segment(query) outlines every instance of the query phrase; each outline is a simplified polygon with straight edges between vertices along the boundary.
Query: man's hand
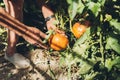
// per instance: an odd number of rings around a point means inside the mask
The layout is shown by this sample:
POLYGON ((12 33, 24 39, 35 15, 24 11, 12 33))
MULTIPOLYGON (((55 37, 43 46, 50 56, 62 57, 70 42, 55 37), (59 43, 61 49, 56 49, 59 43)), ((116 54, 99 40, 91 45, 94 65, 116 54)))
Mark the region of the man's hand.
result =
MULTIPOLYGON (((35 35, 30 35, 32 36, 36 35, 37 36, 40 38, 46 38, 47 35, 43 33, 38 29, 34 27, 27 27, 27 30, 29 30, 25 32, 27 33, 28 31, 34 34, 35 35)), ((39 43, 37 41, 30 38, 25 37, 24 39, 28 42, 32 44, 34 44, 39 43)))
POLYGON ((23 37, 24 39, 32 44, 38 44, 38 46, 43 48, 47 49, 47 48, 43 43, 41 39, 41 37, 44 38, 46 37, 46 33, 45 35, 43 32, 36 28, 27 26, 28 25, 25 25, 13 17, 8 14, 4 9, 0 7, 0 25, 7 28, 12 31, 16 33, 18 35, 23 37))

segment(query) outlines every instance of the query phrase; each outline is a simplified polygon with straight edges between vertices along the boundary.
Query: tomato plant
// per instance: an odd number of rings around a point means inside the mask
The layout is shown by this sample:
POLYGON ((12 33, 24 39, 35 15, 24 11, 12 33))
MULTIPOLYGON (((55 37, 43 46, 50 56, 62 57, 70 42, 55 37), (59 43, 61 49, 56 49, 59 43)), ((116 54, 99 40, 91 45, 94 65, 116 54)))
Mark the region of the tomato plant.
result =
MULTIPOLYGON (((60 64, 63 68, 64 64, 66 67, 64 73, 66 70, 68 76, 67 80, 71 80, 73 74, 77 75, 78 78, 74 80, 120 80, 120 31, 120 1, 118 0, 55 0, 47 0, 49 4, 50 2, 52 6, 52 8, 56 11, 55 15, 57 14, 58 23, 57 25, 64 29, 68 37, 67 39, 65 35, 57 34, 53 34, 53 35, 49 41, 49 44, 52 49, 60 51, 60 64), (75 22, 80 22, 85 20, 84 24, 78 23, 75 22), (86 28, 85 28, 84 25, 87 26, 91 26, 86 28), (76 38, 73 37, 73 33, 74 34, 76 38), (68 43, 68 39, 69 37, 69 45, 68 43), (82 24, 82 30, 81 27, 80 27, 82 24), (54 5, 56 8, 53 7, 54 5), (79 31, 80 28, 80 33, 79 31)), ((29 11, 27 8, 28 12, 28 13, 32 11, 31 8, 29 11)), ((34 9, 34 14, 37 13, 36 9, 35 11, 34 9)), ((27 16, 26 21, 29 20, 27 16)), ((44 21, 44 18, 43 20, 40 21, 44 21)))
MULTIPOLYGON (((119 8, 120 8, 118 0, 77 0, 67 0, 68 5, 69 4, 68 8, 69 20, 68 24, 69 22, 70 30, 73 24, 74 25, 73 23, 78 22, 83 20, 87 20, 93 23, 89 25, 92 27, 88 27, 82 36, 76 40, 71 37, 72 38, 70 42, 72 42, 73 39, 75 42, 70 49, 63 52, 62 53, 67 57, 63 58, 65 60, 62 60, 70 63, 68 65, 67 63, 68 69, 68 70, 71 69, 72 65, 77 65, 79 76, 82 78, 79 80, 118 80, 120 79, 119 75, 120 71, 119 72, 120 66, 120 62, 118 62, 120 59, 120 37, 119 39, 120 33, 120 19, 117 17, 120 17, 119 8), (66 54, 63 53, 68 53, 66 54)), ((69 71, 69 73, 68 71, 69 78, 72 73, 69 71)), ((78 23, 75 25, 79 25, 78 23)))
POLYGON ((67 36, 64 34, 56 33, 52 35, 49 40, 49 44, 52 49, 57 50, 57 51, 62 50, 66 48, 69 42, 67 36))

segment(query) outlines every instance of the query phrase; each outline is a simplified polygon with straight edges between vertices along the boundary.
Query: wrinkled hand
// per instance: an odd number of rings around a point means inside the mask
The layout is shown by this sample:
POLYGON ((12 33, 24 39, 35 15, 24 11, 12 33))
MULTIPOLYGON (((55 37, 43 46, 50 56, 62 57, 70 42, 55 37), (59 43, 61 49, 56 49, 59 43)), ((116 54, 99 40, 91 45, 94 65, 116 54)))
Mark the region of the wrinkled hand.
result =
MULTIPOLYGON (((41 38, 46 38, 47 35, 38 29, 34 27, 26 27, 28 28, 28 32, 29 31, 37 36, 38 36, 39 39, 35 40, 31 38, 24 38, 25 40, 31 44, 33 44, 37 46, 42 46, 42 47, 46 48, 48 47, 43 44, 41 38), (36 41, 39 40, 42 42, 40 42, 36 41)), ((33 36, 35 35, 30 35, 33 36)))

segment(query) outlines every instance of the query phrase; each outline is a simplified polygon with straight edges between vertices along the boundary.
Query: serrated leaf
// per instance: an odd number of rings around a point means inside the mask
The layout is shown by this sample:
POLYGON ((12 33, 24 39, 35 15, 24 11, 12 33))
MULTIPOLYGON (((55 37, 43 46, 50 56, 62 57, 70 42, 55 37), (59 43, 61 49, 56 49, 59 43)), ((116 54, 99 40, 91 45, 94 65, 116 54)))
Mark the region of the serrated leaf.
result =
POLYGON ((79 70, 80 74, 87 74, 92 67, 93 66, 86 64, 88 63, 85 63, 81 64, 81 65, 79 70))
POLYGON ((89 45, 84 44, 78 45, 80 44, 76 45, 73 49, 73 51, 79 54, 84 55, 85 52, 89 45))
POLYGON ((111 70, 113 66, 118 66, 116 67, 120 68, 120 57, 115 57, 112 61, 109 57, 109 59, 106 59, 105 64, 105 65, 107 68, 109 72, 111 70))
POLYGON ((110 22, 110 25, 113 26, 114 26, 115 30, 117 30, 120 34, 120 22, 119 22, 116 20, 112 19, 110 22))
POLYGON ((117 66, 115 67, 120 68, 120 57, 118 55, 112 62, 113 66, 117 66))
POLYGON ((80 74, 86 74, 92 69, 90 68, 94 68, 92 67, 97 63, 95 61, 88 59, 83 59, 85 58, 82 59, 81 57, 80 61, 81 65, 80 63, 80 69, 79 70, 80 74))
POLYGON ((120 53, 120 46, 119 39, 116 37, 110 36, 107 40, 106 49, 112 49, 118 53, 119 55, 120 53))
POLYGON ((94 80, 96 75, 100 73, 98 72, 91 72, 91 73, 86 75, 84 80, 94 80))

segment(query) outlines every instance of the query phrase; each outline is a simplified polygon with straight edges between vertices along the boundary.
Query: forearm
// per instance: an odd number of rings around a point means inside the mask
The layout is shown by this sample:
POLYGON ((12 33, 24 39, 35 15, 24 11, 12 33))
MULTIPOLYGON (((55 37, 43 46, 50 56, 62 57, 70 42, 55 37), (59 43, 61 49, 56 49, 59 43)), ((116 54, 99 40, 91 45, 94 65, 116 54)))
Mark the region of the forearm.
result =
POLYGON ((22 9, 23 11, 23 6, 24 0, 15 0, 17 1, 11 0, 3 0, 6 8, 6 11, 12 16, 20 21, 22 21, 23 17, 23 12, 22 9))
POLYGON ((54 13, 48 6, 44 5, 42 7, 42 11, 44 18, 51 17, 49 16, 54 15, 54 13))
POLYGON ((41 9, 44 17, 45 18, 54 14, 52 10, 46 5, 46 3, 47 5, 46 0, 36 0, 37 7, 41 9))
POLYGON ((48 30, 52 29, 55 30, 56 28, 55 24, 54 26, 55 18, 54 13, 53 12, 50 8, 45 5, 43 5, 42 8, 42 12, 45 19, 47 28, 48 30))

